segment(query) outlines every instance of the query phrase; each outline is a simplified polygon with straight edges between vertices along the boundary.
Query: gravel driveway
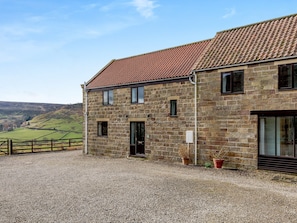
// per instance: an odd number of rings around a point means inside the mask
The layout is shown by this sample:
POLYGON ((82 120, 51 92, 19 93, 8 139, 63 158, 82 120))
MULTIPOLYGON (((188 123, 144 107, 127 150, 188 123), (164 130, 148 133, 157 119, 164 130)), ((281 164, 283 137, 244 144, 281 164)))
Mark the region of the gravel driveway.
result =
POLYGON ((84 156, 81 151, 59 152, 0 157, 0 222, 103 222, 209 222, 297 222, 297 191, 296 176, 260 171, 252 171, 248 172, 240 171, 208 169, 194 166, 183 166, 179 163, 171 164, 160 162, 145 161, 138 159, 113 159, 88 156, 84 156))

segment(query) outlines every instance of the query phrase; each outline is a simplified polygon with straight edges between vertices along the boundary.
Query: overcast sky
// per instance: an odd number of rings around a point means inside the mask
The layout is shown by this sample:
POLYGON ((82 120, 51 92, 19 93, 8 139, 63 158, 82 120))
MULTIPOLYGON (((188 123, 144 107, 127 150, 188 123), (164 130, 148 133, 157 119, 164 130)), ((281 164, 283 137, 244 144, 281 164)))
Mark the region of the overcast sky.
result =
POLYGON ((92 78, 99 70, 111 60, 122 58, 203 40, 213 38, 216 32, 279 17, 297 13, 297 0, 251 0, 247 1, 227 0, 202 1, 198 0, 63 0, 0 0, 0 101, 40 102, 69 104, 82 102, 82 91, 80 85, 92 78))

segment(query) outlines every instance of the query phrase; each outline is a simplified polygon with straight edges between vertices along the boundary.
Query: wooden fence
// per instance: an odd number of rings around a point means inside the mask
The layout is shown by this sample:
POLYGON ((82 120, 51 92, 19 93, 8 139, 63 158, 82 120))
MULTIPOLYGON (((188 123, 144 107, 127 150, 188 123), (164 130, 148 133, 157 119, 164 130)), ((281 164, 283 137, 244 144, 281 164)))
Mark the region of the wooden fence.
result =
POLYGON ((10 140, 12 139, 4 140, 0 140, 0 155, 3 154, 8 155, 19 154, 30 153, 43 152, 54 151, 73 150, 82 149, 83 144, 82 139, 83 138, 73 138, 71 139, 49 140, 25 140, 27 141, 19 140, 10 140))

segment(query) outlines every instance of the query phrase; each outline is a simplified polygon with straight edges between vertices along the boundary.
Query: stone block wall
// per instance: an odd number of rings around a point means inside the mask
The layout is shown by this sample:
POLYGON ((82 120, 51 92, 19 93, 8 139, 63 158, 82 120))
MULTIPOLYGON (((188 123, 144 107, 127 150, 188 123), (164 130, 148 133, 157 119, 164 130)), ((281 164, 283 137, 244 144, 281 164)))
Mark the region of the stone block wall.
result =
MULTIPOLYGON (((144 85, 144 104, 131 104, 131 87, 113 89, 114 99, 114 105, 104 106, 102 102, 102 91, 92 91, 88 93, 88 153, 96 155, 106 155, 116 157, 124 157, 130 154, 130 122, 137 121, 145 121, 145 153, 148 158, 153 159, 162 159, 172 161, 179 161, 178 150, 179 145, 185 144, 186 134, 187 130, 194 130, 194 86, 187 80, 183 81, 159 84, 144 85), (97 121, 108 121, 108 137, 97 136, 97 121), (169 115, 170 109, 170 100, 177 100, 177 117, 172 117, 169 115)), ((192 152, 193 154, 193 145, 191 145, 192 152)))
MULTIPOLYGON (((250 115, 250 111, 263 110, 295 110, 297 107, 297 90, 292 90, 282 91, 278 89, 278 63, 271 62, 228 69, 232 70, 244 70, 244 93, 240 94, 221 94, 221 73, 229 70, 216 70, 199 73, 198 78, 199 83, 198 116, 198 150, 201 164, 210 161, 210 155, 212 151, 225 147, 229 150, 229 156, 225 164, 230 167, 244 169, 257 168, 258 142, 257 143, 258 125, 258 120, 256 115, 250 115)), ((281 62, 286 64, 286 61, 281 62)))

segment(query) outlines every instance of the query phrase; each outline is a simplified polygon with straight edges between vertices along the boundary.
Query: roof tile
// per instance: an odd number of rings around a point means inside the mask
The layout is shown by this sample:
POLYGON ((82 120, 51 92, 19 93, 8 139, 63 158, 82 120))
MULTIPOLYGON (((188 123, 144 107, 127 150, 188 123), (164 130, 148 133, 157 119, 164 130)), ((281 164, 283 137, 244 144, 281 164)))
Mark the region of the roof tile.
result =
POLYGON ((218 32, 212 41, 196 63, 194 67, 197 70, 201 70, 221 67, 231 65, 235 65, 239 64, 272 59, 279 59, 293 56, 297 56, 297 14, 245 26, 224 31, 218 32))
POLYGON ((190 74, 193 66, 198 58, 211 40, 204 40, 206 41, 197 42, 185 45, 149 53, 131 57, 115 60, 112 61, 96 74, 87 84, 87 89, 101 88, 122 85, 152 81, 173 78, 184 77, 190 74))

